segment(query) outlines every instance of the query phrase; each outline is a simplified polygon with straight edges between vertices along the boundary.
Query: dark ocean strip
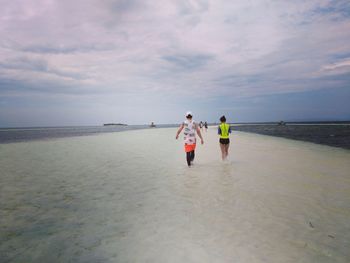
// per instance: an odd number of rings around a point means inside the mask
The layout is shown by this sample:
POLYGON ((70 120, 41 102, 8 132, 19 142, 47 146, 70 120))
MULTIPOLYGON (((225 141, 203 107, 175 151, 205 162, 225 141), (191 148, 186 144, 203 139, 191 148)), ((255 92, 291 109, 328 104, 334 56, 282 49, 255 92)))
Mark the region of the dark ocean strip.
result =
MULTIPOLYGON (((93 135, 95 134, 117 132, 140 129, 146 129, 151 128, 147 125, 117 125, 113 126, 94 126, 60 127, 44 127, 22 128, 0 128, 0 143, 8 143, 29 141, 38 140, 45 140, 58 138, 93 135)), ((168 127, 174 127, 174 125, 157 125, 156 129, 157 128, 168 127)))
POLYGON ((310 124, 285 124, 281 125, 275 124, 253 124, 251 125, 236 125, 232 126, 233 130, 248 132, 279 137, 310 142, 348 149, 350 149, 350 125, 346 124, 324 124, 320 125, 310 124))

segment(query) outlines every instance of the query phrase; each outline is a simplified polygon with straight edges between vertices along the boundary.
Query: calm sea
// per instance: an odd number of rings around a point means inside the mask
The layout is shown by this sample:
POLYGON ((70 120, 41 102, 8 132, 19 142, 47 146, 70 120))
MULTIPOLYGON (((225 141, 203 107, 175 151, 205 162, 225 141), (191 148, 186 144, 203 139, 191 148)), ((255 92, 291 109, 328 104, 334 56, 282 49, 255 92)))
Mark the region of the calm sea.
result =
MULTIPOLYGON (((57 138, 92 135, 96 134, 118 132, 130 130, 145 129, 151 128, 147 125, 129 125, 127 126, 117 125, 115 126, 82 126, 60 127, 42 127, 20 128, 0 128, 0 143, 8 143, 25 141, 40 140, 44 140, 57 138)), ((157 128, 166 127, 174 127, 177 125, 157 125, 156 129, 157 128)))

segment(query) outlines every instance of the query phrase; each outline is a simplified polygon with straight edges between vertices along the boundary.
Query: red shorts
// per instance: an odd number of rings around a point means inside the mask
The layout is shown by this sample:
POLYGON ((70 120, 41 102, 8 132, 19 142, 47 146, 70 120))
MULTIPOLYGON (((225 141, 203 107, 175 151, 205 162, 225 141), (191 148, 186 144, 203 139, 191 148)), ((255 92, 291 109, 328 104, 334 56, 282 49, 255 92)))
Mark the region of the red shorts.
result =
POLYGON ((196 144, 190 144, 192 145, 185 144, 185 152, 190 152, 195 150, 196 146, 196 144))

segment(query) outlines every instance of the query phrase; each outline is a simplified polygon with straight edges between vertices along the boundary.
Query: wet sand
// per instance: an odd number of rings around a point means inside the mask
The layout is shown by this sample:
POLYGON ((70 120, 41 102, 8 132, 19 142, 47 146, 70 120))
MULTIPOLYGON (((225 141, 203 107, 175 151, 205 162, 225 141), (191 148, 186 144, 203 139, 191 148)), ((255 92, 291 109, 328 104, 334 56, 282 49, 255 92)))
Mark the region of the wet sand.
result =
POLYGON ((221 162, 216 129, 210 128, 208 132, 203 132, 206 144, 197 146, 195 165, 191 168, 187 168, 181 140, 174 140, 176 128, 141 130, 90 136, 0 145, 1 184, 0 189, 0 246, 1 262, 270 262, 350 262, 350 151, 332 147, 268 136, 237 132, 231 135, 230 161, 221 162))

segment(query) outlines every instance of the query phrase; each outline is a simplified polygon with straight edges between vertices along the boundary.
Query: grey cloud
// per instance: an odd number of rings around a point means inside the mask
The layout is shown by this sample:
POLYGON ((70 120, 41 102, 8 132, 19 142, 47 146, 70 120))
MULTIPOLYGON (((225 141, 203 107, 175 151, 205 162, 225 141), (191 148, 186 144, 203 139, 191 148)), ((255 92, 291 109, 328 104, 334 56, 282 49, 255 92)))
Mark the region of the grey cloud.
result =
POLYGON ((0 62, 0 68, 7 69, 15 69, 24 70, 37 71, 46 72, 48 69, 48 62, 42 59, 30 59, 26 57, 20 57, 20 58, 5 60, 2 62, 0 62))
POLYGON ((181 70, 181 69, 186 70, 193 70, 201 67, 207 64, 209 61, 214 59, 215 58, 211 55, 170 55, 166 56, 163 56, 162 59, 168 62, 172 65, 181 70))
POLYGON ((60 77, 69 78, 75 80, 85 80, 90 78, 84 74, 72 72, 56 69, 52 69, 46 72, 56 75, 60 77))
POLYGON ((120 13, 128 12, 139 8, 143 5, 144 1, 136 0, 112 0, 107 2, 109 4, 107 4, 111 9, 113 11, 120 13))
MULTIPOLYGON (((324 76, 306 78, 298 76, 292 76, 278 73, 277 68, 275 72, 264 73, 256 75, 254 74, 248 75, 227 75, 212 81, 213 84, 220 90, 225 89, 227 94, 234 95, 248 96, 257 95, 275 94, 282 93, 306 91, 306 90, 323 89, 331 87, 338 88, 346 87, 350 85, 350 74, 343 74, 324 76)), ((294 75, 291 71, 290 75, 294 75)))
POLYGON ((111 30, 109 29, 119 28, 124 22, 137 20, 142 19, 142 14, 145 14, 147 9, 150 8, 146 1, 136 0, 109 0, 103 4, 103 8, 106 12, 106 16, 103 19, 102 24, 106 29, 111 30))
MULTIPOLYGON (((0 27, 3 38, 8 38, 21 44, 6 43, 8 49, 0 62, 0 69, 21 69, 76 80, 88 79, 89 74, 95 77, 96 85, 124 86, 127 84, 135 87, 139 90, 148 87, 166 92, 171 89, 179 93, 182 86, 203 86, 203 82, 214 83, 210 88, 215 91, 216 85, 229 87, 234 84, 243 85, 245 89, 256 88, 257 83, 264 83, 269 86, 291 80, 311 78, 311 73, 324 65, 332 64, 338 58, 346 57, 350 49, 338 47, 348 44, 349 34, 344 31, 341 36, 336 30, 337 22, 329 26, 329 19, 321 20, 322 24, 314 23, 299 27, 294 21, 301 20, 311 13, 322 18, 349 8, 347 1, 329 1, 335 6, 326 5, 322 2, 306 3, 302 1, 266 5, 266 1, 227 3, 229 2, 184 0, 158 3, 140 0, 108 0, 103 1, 77 1, 73 3, 66 1, 59 1, 41 10, 31 2, 12 4, 14 11, 16 5, 21 6, 23 12, 11 14, 11 18, 0 27), (41 59, 19 59, 15 61, 6 60, 5 56, 11 57, 24 55, 23 54, 41 59), (186 78, 177 78, 172 74, 197 71, 197 75, 186 74, 186 78), (69 67, 78 64, 80 68, 70 72, 69 67), (47 25, 42 31, 38 30, 38 25, 47 25), (57 56, 57 62, 53 59, 59 54, 69 54, 70 56, 57 56), (52 65, 46 61, 44 57, 51 57, 52 65), (22 14, 28 14, 26 20, 20 19, 22 14), (28 31, 23 29, 23 24, 28 24, 28 31), (282 15, 286 14, 293 18, 293 22, 288 18, 282 15), (164 87, 163 80, 170 84, 164 87), (110 23, 114 27, 104 27, 110 23), (25 13, 26 9, 35 11, 25 13), (112 52, 97 52, 111 50, 112 52)), ((74 85, 84 85, 75 81, 74 85)), ((32 74, 35 79, 38 74, 32 74)))
POLYGON ((325 19, 332 21, 338 21, 345 20, 350 18, 350 2, 346 0, 341 0, 339 1, 334 1, 324 2, 321 4, 314 4, 313 8, 309 9, 295 17, 295 21, 296 25, 303 26, 313 24, 311 23, 316 23, 325 19))
POLYGON ((349 72, 345 73, 341 73, 334 75, 322 76, 318 78, 319 80, 324 82, 327 81, 331 81, 335 83, 338 83, 339 86, 350 87, 350 76, 349 72))
POLYGON ((1 47, 12 50, 40 54, 67 54, 82 53, 86 53, 100 51, 105 51, 114 50, 116 47, 116 45, 112 43, 88 43, 66 44, 59 44, 61 45, 49 43, 43 44, 28 44, 30 45, 23 44, 19 44, 12 41, 4 41, 4 39, 1 43, 1 47))
POLYGON ((15 79, 7 77, 0 77, 0 90, 2 95, 20 94, 21 95, 29 94, 33 95, 34 94, 69 95, 79 95, 77 96, 88 94, 99 94, 104 93, 104 91, 98 90, 94 87, 88 86, 82 86, 64 83, 65 82, 48 80, 42 81, 31 81, 15 79))
POLYGON ((115 48, 113 44, 105 45, 96 45, 90 44, 92 45, 68 45, 63 46, 43 45, 34 45, 22 47, 20 50, 26 52, 38 53, 43 54, 60 54, 81 53, 85 53, 97 51, 101 51, 112 50, 115 48))
POLYGON ((23 94, 24 93, 28 93, 30 94, 34 92, 38 92, 40 91, 42 92, 48 90, 47 88, 45 89, 43 85, 39 84, 40 85, 34 85, 28 82, 24 82, 20 80, 16 79, 13 79, 5 77, 1 77, 0 82, 0 89, 2 96, 14 94, 19 93, 23 94))
POLYGON ((336 60, 345 59, 350 59, 350 52, 343 52, 345 53, 340 53, 334 54, 333 53, 332 58, 336 60))
POLYGON ((57 68, 50 67, 47 61, 43 59, 37 59, 25 57, 21 57, 19 58, 8 60, 3 61, 5 62, 0 62, 0 70, 3 69, 20 70, 24 70, 36 72, 40 72, 48 74, 52 74, 60 77, 71 78, 69 79, 80 80, 87 79, 87 77, 82 74, 75 72, 70 72, 66 70, 62 70, 57 68))
POLYGON ((323 6, 319 6, 311 10, 310 14, 317 16, 322 15, 332 14, 337 16, 337 18, 349 18, 350 16, 350 2, 346 0, 339 0, 337 1, 331 1, 327 3, 327 4, 323 6))
POLYGON ((265 82, 264 76, 261 74, 256 74, 244 75, 240 74, 240 75, 233 74, 231 75, 225 75, 215 79, 214 78, 212 82, 216 85, 227 87, 244 86, 258 84, 262 82, 265 82))
POLYGON ((179 14, 184 15, 190 15, 196 13, 201 13, 207 11, 209 8, 209 2, 206 0, 199 0, 193 1, 183 0, 179 0, 178 2, 177 0, 178 11, 179 9, 179 14))

